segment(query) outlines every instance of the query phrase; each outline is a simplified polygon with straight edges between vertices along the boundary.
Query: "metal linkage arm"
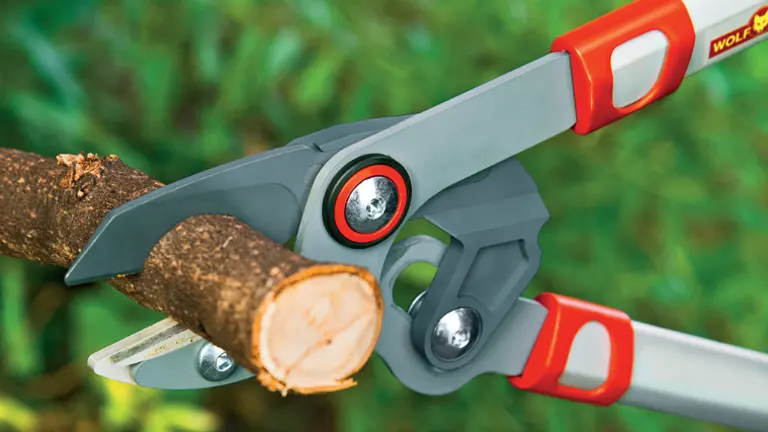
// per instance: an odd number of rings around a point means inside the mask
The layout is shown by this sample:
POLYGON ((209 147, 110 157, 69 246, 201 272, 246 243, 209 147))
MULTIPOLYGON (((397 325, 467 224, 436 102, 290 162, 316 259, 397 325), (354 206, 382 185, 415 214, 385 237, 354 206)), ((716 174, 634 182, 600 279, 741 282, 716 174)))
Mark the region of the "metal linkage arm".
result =
POLYGON ((547 307, 549 314, 523 374, 519 377, 510 377, 510 382, 519 388, 571 400, 599 405, 618 403, 716 423, 751 431, 768 431, 768 355, 710 340, 633 321, 623 312, 574 299, 546 293, 535 299, 547 307))

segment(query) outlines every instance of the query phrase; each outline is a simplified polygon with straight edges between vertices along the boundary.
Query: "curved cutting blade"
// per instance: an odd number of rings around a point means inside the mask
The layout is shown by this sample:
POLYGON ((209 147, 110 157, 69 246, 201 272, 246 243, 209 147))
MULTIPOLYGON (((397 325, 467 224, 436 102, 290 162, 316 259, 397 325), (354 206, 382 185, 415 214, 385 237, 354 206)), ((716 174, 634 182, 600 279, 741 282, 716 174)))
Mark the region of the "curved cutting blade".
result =
POLYGON ((254 375, 247 370, 239 367, 228 378, 217 381, 207 380, 200 372, 199 353, 209 342, 169 318, 155 324, 91 355, 88 360, 88 364, 99 376, 131 384, 135 384, 145 387, 176 390, 204 388, 224 385, 250 378, 254 375))
POLYGON ((255 377, 250 371, 239 366, 235 365, 235 370, 232 375, 222 380, 214 381, 207 379, 200 373, 199 362, 200 353, 209 343, 204 338, 191 344, 158 357, 154 358, 149 361, 143 361, 135 365, 132 369, 132 376, 136 384, 143 387, 171 390, 199 389, 225 385, 255 377))
POLYGON ((232 162, 183 179, 142 196, 111 211, 105 218, 65 276, 66 285, 74 285, 141 271, 152 248, 160 238, 182 221, 192 216, 204 214, 219 214, 233 216, 277 242, 284 243, 296 232, 301 213, 300 204, 307 189, 307 174, 315 164, 319 166, 329 157, 315 148, 299 145, 272 150, 232 162))
POLYGON ((296 233, 308 192, 316 174, 330 157, 339 150, 403 120, 410 116, 396 116, 337 125, 296 139, 285 146, 234 161, 180 180, 131 201, 111 211, 104 219, 65 276, 66 285, 74 285, 140 272, 149 253, 160 238, 183 220, 195 215, 216 214, 233 216, 278 243, 284 243, 296 233))

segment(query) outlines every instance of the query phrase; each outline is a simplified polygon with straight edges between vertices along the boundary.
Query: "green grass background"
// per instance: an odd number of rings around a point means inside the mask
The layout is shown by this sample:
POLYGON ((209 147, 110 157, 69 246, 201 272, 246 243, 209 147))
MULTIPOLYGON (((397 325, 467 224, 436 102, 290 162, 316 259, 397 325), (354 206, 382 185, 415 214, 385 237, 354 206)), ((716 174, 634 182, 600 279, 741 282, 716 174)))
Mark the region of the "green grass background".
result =
MULTIPOLYGON (((58 0, 36 1, 7 0, 0 5, 0 144, 52 156, 69 152, 114 153, 163 182, 169 182, 233 159, 287 143, 291 139, 335 123, 423 110, 545 54, 553 37, 627 2, 603 0, 281 0, 58 0)), ((520 158, 536 181, 552 216, 542 233, 543 266, 527 296, 545 289, 624 309, 638 320, 768 352, 768 232, 766 174, 768 155, 768 45, 755 47, 687 80, 675 96, 585 138, 569 132, 523 154, 520 158)), ((376 358, 364 369, 357 388, 334 395, 280 398, 249 381, 211 391, 163 392, 114 383, 92 375, 84 363, 90 353, 162 318, 101 285, 67 290, 61 283, 64 271, 0 258, 0 430, 100 431, 335 430, 347 432, 432 431, 720 431, 724 428, 625 407, 596 408, 515 391, 501 376, 482 376, 456 394, 429 398, 405 390, 376 358)), ((414 282, 429 280, 429 269, 415 268, 408 275, 414 282)))

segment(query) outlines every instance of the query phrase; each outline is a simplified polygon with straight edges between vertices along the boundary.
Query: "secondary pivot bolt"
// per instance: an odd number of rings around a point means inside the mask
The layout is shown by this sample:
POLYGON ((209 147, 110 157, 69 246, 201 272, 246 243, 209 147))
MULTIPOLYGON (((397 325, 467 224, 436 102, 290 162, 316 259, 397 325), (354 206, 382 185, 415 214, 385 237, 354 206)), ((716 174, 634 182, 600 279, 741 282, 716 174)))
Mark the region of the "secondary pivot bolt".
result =
POLYGON ((440 360, 445 361, 454 361, 459 359, 468 353, 473 347, 480 336, 481 328, 481 320, 480 316, 474 309, 463 307, 452 310, 444 315, 438 322, 434 328, 431 340, 432 353, 440 360))

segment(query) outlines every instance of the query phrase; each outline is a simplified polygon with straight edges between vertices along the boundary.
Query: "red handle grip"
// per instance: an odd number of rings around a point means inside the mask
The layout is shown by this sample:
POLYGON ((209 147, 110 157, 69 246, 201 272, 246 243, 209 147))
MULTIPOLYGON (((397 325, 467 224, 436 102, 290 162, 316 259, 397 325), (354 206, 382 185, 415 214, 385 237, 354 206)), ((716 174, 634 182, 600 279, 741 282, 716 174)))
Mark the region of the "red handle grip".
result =
POLYGON ((576 133, 586 134, 603 127, 640 109, 655 101, 667 96, 678 89, 685 76, 693 51, 696 39, 694 27, 687 9, 682 0, 637 0, 557 38, 552 45, 552 53, 565 51, 570 53, 577 114, 577 122, 573 129, 576 133), (664 65, 656 83, 646 95, 629 106, 618 108, 613 105, 614 82, 611 61, 612 52, 620 45, 654 30, 662 32, 669 42, 664 65))
POLYGON ((564 399, 596 405, 607 406, 619 400, 630 387, 632 376, 634 357, 634 332, 631 320, 624 312, 572 298, 544 292, 535 299, 549 310, 549 312, 523 372, 520 377, 508 377, 509 382, 517 388, 564 399), (599 322, 607 330, 610 340, 610 363, 608 375, 604 383, 595 389, 586 390, 560 384, 559 380, 565 371, 573 343, 580 329, 589 322, 599 322))

